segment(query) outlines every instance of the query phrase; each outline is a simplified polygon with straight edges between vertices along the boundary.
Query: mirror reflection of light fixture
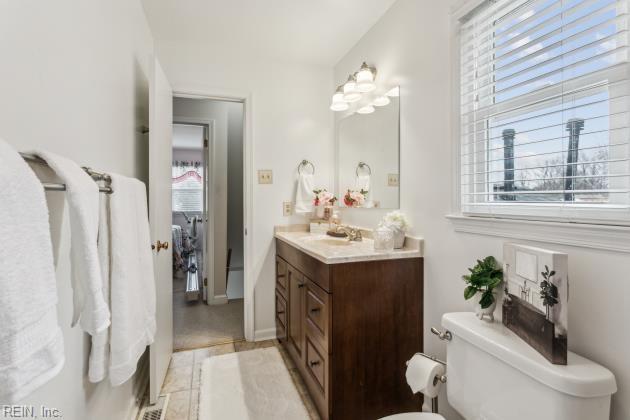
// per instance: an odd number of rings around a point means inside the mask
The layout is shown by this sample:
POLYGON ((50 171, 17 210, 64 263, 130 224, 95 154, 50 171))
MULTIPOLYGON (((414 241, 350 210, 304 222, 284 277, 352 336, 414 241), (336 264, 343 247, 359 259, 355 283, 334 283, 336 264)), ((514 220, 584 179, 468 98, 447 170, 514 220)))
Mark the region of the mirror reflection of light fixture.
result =
POLYGON ((387 92, 385 95, 389 97, 398 97, 400 96, 399 87, 398 85, 387 92))
POLYGON ((342 85, 337 88, 337 89, 335 93, 332 98, 332 103, 330 107, 331 110, 336 111, 344 111, 348 109, 349 107, 348 103, 344 101, 343 85, 342 85))
POLYGON ((356 75, 357 89, 360 92, 364 93, 369 92, 375 89, 376 85, 374 81, 376 73, 376 69, 372 67, 368 66, 367 62, 363 62, 360 69, 356 75))
POLYGON ((348 79, 343 86, 343 101, 350 103, 355 102, 361 99, 361 93, 357 90, 357 86, 356 79, 354 75, 349 75, 348 79))
POLYGON ((375 98, 373 102, 371 103, 375 106, 379 107, 388 105, 390 102, 390 101, 389 97, 385 96, 380 96, 376 98, 375 98))
POLYGON ((356 112, 360 114, 369 114, 374 112, 375 110, 375 108, 371 105, 367 105, 358 109, 356 112))

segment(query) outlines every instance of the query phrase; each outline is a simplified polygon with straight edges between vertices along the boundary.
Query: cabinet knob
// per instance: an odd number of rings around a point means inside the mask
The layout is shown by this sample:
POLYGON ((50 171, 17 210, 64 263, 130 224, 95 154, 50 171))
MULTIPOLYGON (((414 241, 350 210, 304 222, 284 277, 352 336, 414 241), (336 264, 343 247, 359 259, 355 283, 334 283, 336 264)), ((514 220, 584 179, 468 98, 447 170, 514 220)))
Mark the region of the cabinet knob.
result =
POLYGON ((167 250, 169 246, 168 240, 167 242, 162 242, 159 240, 157 240, 155 245, 151 244, 151 249, 156 250, 157 250, 158 253, 161 249, 167 250))
POLYGON ((309 365, 312 367, 316 366, 320 364, 320 361, 318 360, 312 360, 314 361, 309 361, 309 365))
POLYGON ((285 312, 283 309, 282 311, 278 311, 277 314, 280 315, 285 313, 285 312))
POLYGON ((309 311, 312 313, 315 313, 320 311, 322 309, 318 307, 317 308, 313 308, 309 311))

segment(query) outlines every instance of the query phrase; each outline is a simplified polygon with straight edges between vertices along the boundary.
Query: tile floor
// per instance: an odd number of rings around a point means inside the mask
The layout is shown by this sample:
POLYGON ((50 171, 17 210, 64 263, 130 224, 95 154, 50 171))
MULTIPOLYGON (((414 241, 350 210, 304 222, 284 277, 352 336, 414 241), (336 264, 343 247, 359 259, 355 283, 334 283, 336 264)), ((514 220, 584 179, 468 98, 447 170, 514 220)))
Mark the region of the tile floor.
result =
POLYGON ((298 391, 312 419, 316 420, 320 418, 304 384, 289 356, 277 340, 267 340, 269 341, 253 342, 238 341, 233 343, 217 345, 194 350, 182 351, 174 353, 170 364, 162 390, 163 394, 170 393, 170 399, 166 415, 166 420, 198 420, 199 386, 202 361, 206 358, 229 353, 273 346, 277 346, 285 362, 298 391))

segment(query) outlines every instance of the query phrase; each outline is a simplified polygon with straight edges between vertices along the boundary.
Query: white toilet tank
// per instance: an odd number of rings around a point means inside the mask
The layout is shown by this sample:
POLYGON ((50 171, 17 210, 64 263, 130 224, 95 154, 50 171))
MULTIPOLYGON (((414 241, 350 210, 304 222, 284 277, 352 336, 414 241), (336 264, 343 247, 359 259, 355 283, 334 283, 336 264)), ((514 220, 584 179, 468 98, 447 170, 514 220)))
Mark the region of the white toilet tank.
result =
POLYGON ((480 321, 474 313, 446 313, 442 319, 442 326, 451 332, 453 338, 447 345, 447 395, 449 404, 468 420, 609 420, 611 395, 617 391, 615 378, 609 370, 576 354, 568 352, 568 366, 553 365, 517 336, 499 322, 480 321))

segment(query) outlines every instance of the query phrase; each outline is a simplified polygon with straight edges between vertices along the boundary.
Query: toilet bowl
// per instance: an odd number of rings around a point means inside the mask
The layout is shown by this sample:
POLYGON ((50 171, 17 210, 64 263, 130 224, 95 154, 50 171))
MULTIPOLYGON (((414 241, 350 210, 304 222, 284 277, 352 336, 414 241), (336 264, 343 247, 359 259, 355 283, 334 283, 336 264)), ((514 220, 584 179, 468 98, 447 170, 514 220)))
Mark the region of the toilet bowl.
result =
POLYGON ((379 420, 445 420, 445 418, 438 414, 430 413, 417 412, 417 413, 411 412, 413 413, 405 413, 397 414, 385 417, 379 420))

